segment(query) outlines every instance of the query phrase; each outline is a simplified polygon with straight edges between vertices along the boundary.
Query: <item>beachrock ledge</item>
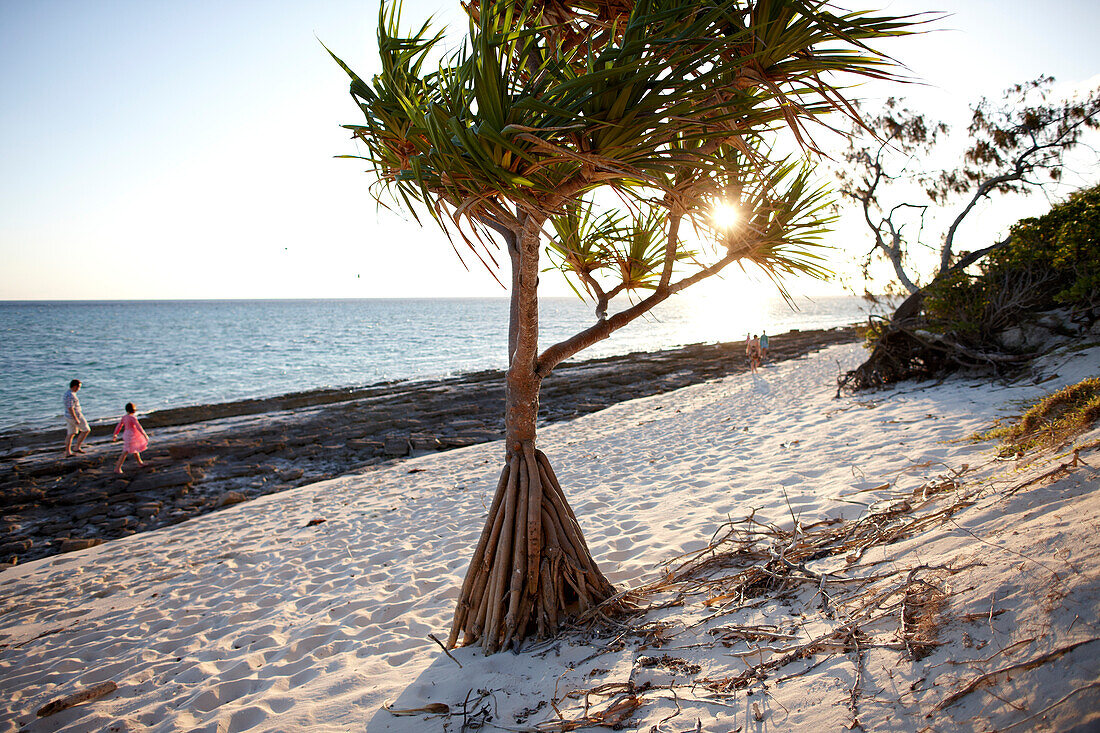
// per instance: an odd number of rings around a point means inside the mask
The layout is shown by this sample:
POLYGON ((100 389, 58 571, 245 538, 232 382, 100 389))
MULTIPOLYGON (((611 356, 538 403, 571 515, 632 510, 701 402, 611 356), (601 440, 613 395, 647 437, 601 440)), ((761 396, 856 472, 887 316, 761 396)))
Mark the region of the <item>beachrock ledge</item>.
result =
MULTIPOLYGON (((67 459, 60 456, 61 431, 0 435, 0 567, 93 546, 106 540, 167 526, 249 499, 346 474, 366 471, 382 462, 500 439, 503 433, 503 373, 484 371, 442 380, 385 383, 361 389, 327 390, 154 412, 141 419, 152 437, 143 468, 130 462, 123 476, 112 472, 119 445, 110 443, 111 426, 94 426, 86 455, 67 459)), ((626 400, 661 393, 748 369, 743 342, 695 345, 669 350, 562 363, 544 383, 540 419, 547 423, 570 419, 626 400)), ((796 331, 772 337, 769 362, 796 358, 836 343, 849 343, 858 339, 854 327, 828 330, 796 331)))

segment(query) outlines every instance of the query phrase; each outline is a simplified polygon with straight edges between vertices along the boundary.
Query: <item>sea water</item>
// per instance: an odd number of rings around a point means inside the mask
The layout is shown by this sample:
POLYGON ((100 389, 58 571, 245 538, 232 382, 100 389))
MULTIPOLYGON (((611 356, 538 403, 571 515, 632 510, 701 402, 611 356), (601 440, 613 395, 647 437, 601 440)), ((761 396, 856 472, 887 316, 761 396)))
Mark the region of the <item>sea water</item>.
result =
MULTIPOLYGON (((389 380, 434 378, 505 367, 508 303, 504 298, 408 299, 67 302, 0 302, 0 432, 62 426, 62 397, 71 378, 84 382, 80 397, 85 416, 94 423, 116 420, 130 400, 143 412, 170 407, 207 404, 324 388, 362 386, 389 380)), ((776 334, 790 330, 834 327, 865 319, 865 308, 860 298, 838 296, 796 300, 796 310, 777 297, 745 308, 727 308, 706 299, 671 299, 651 313, 576 356, 583 359, 697 343, 742 340, 748 331, 776 334)), ((574 298, 545 298, 540 309, 541 349, 595 323, 591 307, 574 298)))

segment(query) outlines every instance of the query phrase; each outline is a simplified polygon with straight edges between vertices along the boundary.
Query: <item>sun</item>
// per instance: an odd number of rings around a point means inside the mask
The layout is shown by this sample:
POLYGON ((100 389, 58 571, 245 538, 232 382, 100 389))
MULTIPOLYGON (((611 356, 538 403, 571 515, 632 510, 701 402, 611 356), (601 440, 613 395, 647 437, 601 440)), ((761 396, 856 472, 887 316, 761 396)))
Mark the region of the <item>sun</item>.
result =
POLYGON ((737 225, 741 218, 741 213, 739 208, 734 204, 723 201, 717 201, 712 209, 711 216, 714 227, 720 230, 728 231, 737 225))

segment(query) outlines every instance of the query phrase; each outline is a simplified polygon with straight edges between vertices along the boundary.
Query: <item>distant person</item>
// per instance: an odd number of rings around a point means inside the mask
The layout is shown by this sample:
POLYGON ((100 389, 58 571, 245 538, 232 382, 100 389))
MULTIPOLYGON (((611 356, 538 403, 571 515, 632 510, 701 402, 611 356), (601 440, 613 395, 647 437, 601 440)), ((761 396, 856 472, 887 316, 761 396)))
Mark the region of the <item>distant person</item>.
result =
POLYGON ((115 469, 116 473, 122 473, 122 467, 125 460, 131 453, 135 456, 139 465, 144 465, 140 454, 148 445, 148 436, 134 415, 136 409, 133 403, 126 403, 125 408, 126 414, 121 419, 114 432, 113 440, 117 442, 119 433, 123 432, 123 451, 118 460, 115 469))
POLYGON ((746 345, 746 352, 749 362, 751 372, 756 373, 760 363, 760 343, 757 335, 752 335, 750 339, 747 336, 746 345))
POLYGON ((760 351, 760 357, 761 361, 766 360, 769 348, 769 339, 766 332, 762 331, 759 341, 760 351))
POLYGON ((63 400, 64 410, 67 432, 65 447, 65 456, 70 457, 77 453, 86 453, 81 446, 90 433, 90 427, 86 419, 84 418, 77 393, 83 384, 77 379, 72 379, 69 385, 69 389, 65 394, 63 400))

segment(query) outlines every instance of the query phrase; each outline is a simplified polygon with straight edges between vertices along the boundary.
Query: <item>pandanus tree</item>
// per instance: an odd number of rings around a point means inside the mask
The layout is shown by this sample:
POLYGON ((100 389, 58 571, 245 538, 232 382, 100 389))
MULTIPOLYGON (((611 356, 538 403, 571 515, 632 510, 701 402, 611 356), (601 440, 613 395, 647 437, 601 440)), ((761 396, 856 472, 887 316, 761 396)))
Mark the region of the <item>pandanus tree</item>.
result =
POLYGON ((351 78, 350 90, 366 121, 346 126, 360 143, 361 155, 378 183, 371 193, 419 216, 426 211, 447 234, 457 252, 468 247, 493 271, 502 245, 511 264, 504 466, 456 606, 448 645, 480 643, 487 654, 554 633, 566 619, 613 598, 615 589, 596 565, 549 459, 535 444, 540 386, 560 362, 614 333, 673 295, 738 263, 753 263, 776 280, 790 273, 826 274, 818 247, 827 222, 827 192, 813 185, 805 162, 775 153, 775 135, 785 131, 809 153, 815 150, 807 123, 823 113, 855 114, 842 89, 843 77, 893 78, 891 61, 871 48, 875 39, 912 32, 914 19, 834 12, 826 2, 791 0, 476 0, 464 3, 470 31, 462 47, 444 53, 444 36, 424 26, 402 34, 398 9, 382 5, 377 36, 382 70, 368 83, 334 56, 351 78), (596 307, 593 325, 539 351, 539 274, 547 264, 563 271, 575 290, 596 307), (739 224, 726 228, 713 218, 718 205, 738 210, 739 224))

